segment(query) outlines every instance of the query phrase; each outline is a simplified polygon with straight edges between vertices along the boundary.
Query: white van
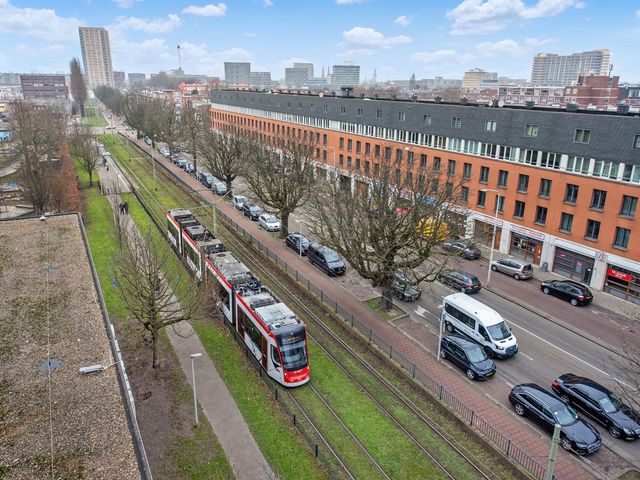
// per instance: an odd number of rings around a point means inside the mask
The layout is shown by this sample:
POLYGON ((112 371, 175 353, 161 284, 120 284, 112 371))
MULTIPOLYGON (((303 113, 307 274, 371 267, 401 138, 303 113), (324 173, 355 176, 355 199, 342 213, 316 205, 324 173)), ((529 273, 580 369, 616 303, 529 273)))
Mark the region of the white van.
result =
POLYGON ((493 357, 507 358, 515 355, 518 351, 517 341, 505 321, 499 313, 464 293, 457 293, 444 297, 442 308, 442 320, 448 333, 458 332, 480 344, 485 350, 488 356, 493 357))

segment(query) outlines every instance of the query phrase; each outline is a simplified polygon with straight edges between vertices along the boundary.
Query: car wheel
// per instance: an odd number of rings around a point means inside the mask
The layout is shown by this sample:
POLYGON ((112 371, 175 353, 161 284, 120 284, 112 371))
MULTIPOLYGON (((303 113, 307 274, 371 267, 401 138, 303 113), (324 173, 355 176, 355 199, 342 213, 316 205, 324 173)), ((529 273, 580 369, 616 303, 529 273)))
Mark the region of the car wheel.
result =
POLYGON ((543 293, 548 295, 549 293, 550 295, 550 291, 549 288, 545 287, 543 289, 543 293))
POLYGON ((573 451, 573 449, 571 441, 566 437, 562 437, 560 440, 560 443, 563 449, 564 449, 567 451, 573 451))
POLYGON ((611 425, 608 430, 609 430, 609 433, 615 438, 620 438, 621 434, 622 433, 620 429, 613 425, 611 425))
POLYGON ((476 376, 475 372, 473 370, 469 369, 467 369, 466 372, 467 377, 471 380, 475 380, 476 376))
POLYGON ((445 329, 446 327, 447 332, 452 333, 456 330, 450 322, 446 322, 445 325, 445 329))
POLYGON ((514 279, 516 280, 520 280, 520 275, 516 273, 515 275, 514 273, 514 279))
POLYGON ((522 404, 518 403, 515 403, 514 405, 514 409, 517 415, 524 417, 526 412, 522 404))
POLYGON ((577 299, 573 298, 570 301, 571 305, 576 306, 578 305, 578 303, 577 299))
POLYGON ((440 356, 442 359, 446 359, 446 352, 441 348, 440 352, 440 356))
POLYGON ((496 271, 498 270, 497 267, 498 266, 492 265, 491 268, 492 271, 496 271))
POLYGON ((492 349, 490 347, 486 346, 484 348, 486 355, 490 358, 494 358, 494 353, 492 349))
POLYGON ((465 293, 466 293, 466 288, 463 286, 462 285, 459 289, 460 292, 465 293))

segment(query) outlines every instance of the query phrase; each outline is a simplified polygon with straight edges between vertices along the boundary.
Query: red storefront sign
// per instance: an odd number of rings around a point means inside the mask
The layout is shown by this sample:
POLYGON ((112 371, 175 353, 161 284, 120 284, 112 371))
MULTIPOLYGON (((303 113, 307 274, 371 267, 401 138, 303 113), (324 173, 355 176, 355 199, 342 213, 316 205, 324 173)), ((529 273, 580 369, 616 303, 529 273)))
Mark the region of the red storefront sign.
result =
POLYGON ((632 278, 631 275, 626 273, 615 270, 613 268, 609 267, 607 271, 607 276, 612 277, 623 281, 630 282, 632 278))

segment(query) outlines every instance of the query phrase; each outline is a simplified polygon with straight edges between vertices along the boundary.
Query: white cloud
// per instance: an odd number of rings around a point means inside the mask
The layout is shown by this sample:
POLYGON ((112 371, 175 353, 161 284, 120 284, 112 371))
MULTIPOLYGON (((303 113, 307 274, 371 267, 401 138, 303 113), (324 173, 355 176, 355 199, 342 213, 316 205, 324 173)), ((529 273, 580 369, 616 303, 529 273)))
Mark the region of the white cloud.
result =
POLYGON ((170 52, 165 40, 156 38, 146 40, 142 42, 129 42, 122 36, 114 36, 110 37, 113 56, 114 59, 119 59, 119 64, 117 68, 114 63, 114 68, 129 71, 134 71, 166 70, 171 65, 177 64, 176 53, 170 52))
POLYGON ((355 27, 350 30, 343 32, 344 46, 350 49, 375 49, 388 48, 395 45, 411 43, 413 41, 410 37, 403 35, 392 37, 386 37, 381 33, 371 28, 365 27, 355 27))
POLYGON ((188 42, 184 42, 180 44, 181 48, 181 56, 183 67, 189 72, 213 74, 220 74, 223 70, 223 63, 226 61, 246 61, 252 58, 252 53, 241 48, 232 48, 217 52, 210 52, 206 43, 195 44, 188 42))
POLYGON ((58 53, 63 51, 68 48, 66 45, 58 44, 36 45, 18 44, 14 47, 16 52, 20 53, 21 55, 38 56, 43 54, 58 53))
POLYGON ((55 40, 68 41, 78 41, 78 26, 83 25, 83 22, 73 17, 59 17, 53 9, 45 9, 23 8, 16 7, 10 4, 8 0, 0 0, 0 30, 1 34, 16 35, 23 37, 31 37, 49 41, 55 40))
POLYGON ((208 4, 203 6, 199 6, 191 5, 182 10, 182 13, 187 13, 200 16, 206 16, 210 17, 217 16, 224 16, 227 11, 227 5, 224 3, 220 3, 216 5, 212 4, 208 4))
POLYGON ((140 2, 143 0, 112 0, 119 8, 123 8, 124 9, 132 7, 135 2, 140 2))
POLYGON ((403 15, 398 17, 397 17, 394 22, 395 23, 402 26, 407 26, 410 24, 410 20, 408 16, 403 15))
POLYGON ((498 55, 502 56, 509 55, 520 55, 524 53, 523 49, 518 44, 518 43, 510 39, 506 39, 495 42, 483 42, 477 45, 476 49, 481 56, 493 56, 498 55))
POLYGON ((452 33, 456 35, 462 35, 476 33, 489 33, 501 30, 510 23, 520 20, 529 20, 542 17, 556 16, 570 7, 580 8, 584 7, 584 2, 577 0, 539 0, 534 4, 530 6, 524 4, 523 0, 463 0, 458 6, 446 14, 449 19, 453 20, 452 33))
POLYGON ((279 65, 283 68, 285 68, 292 67, 294 63, 314 63, 308 59, 296 57, 292 57, 292 58, 285 59, 279 62, 279 65))
POLYGON ((558 40, 554 38, 545 38, 541 39, 533 37, 527 37, 529 38, 525 38, 525 44, 528 46, 539 46, 547 44, 556 42, 558 40))
POLYGON ((447 65, 460 65, 469 60, 471 56, 467 54, 462 54, 452 49, 448 49, 446 50, 440 50, 432 52, 418 52, 413 54, 410 58, 410 61, 428 64, 447 65))
POLYGON ((118 17, 116 23, 109 28, 111 29, 121 31, 131 30, 142 31, 154 34, 169 32, 181 26, 182 22, 179 16, 175 14, 170 14, 165 18, 157 18, 150 20, 148 20, 136 17, 118 17))
POLYGON ((369 0, 335 0, 338 5, 358 4, 364 3, 365 2, 369 0))
POLYGON ((635 13, 636 17, 640 18, 640 9, 637 9, 635 13))
POLYGON ((582 9, 586 7, 586 3, 581 1, 579 1, 575 3, 574 8, 578 9, 582 9))
POLYGON ((262 3, 264 7, 272 7, 274 5, 272 0, 262 0, 262 3))

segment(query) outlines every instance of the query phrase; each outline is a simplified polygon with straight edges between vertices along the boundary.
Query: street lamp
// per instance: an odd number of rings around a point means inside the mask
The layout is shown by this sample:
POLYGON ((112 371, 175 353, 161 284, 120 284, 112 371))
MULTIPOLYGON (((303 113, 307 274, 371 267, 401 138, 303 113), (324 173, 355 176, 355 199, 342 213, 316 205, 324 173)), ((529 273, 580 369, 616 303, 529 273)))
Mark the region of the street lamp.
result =
POLYGON ((194 353, 190 355, 191 360, 192 372, 193 395, 194 399, 195 420, 196 426, 198 423, 198 413, 197 404, 196 385, 195 378, 194 359, 201 357, 203 355, 200 353, 194 353))
POLYGON ((487 286, 490 282, 492 262, 493 260, 494 248, 497 230, 498 216, 500 201, 501 196, 499 191, 494 189, 481 189, 478 191, 487 192, 495 192, 497 195, 496 201, 496 205, 494 217, 493 232, 491 244, 490 249, 490 254, 488 271, 487 276, 487 286))
POLYGON ((216 204, 232 191, 228 190, 227 192, 218 199, 214 201, 212 201, 212 206, 213 228, 213 232, 214 236, 217 236, 217 223, 216 204))

